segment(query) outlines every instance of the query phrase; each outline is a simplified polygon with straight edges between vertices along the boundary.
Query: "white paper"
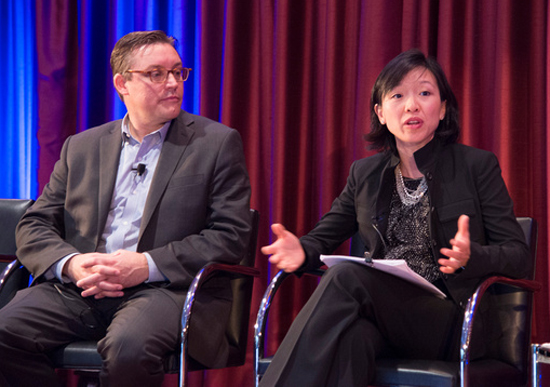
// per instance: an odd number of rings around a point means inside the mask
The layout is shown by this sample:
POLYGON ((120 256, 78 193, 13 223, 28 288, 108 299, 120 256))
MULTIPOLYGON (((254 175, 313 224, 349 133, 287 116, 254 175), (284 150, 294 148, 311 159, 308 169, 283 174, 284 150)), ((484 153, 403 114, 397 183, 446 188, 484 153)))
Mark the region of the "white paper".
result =
POLYGON ((373 259, 371 263, 367 263, 364 258, 351 256, 333 255, 321 255, 319 259, 329 267, 344 261, 349 261, 356 262, 363 265, 372 267, 378 270, 386 272, 406 280, 415 284, 443 298, 447 297, 441 290, 411 269, 410 269, 405 260, 397 260, 373 259))

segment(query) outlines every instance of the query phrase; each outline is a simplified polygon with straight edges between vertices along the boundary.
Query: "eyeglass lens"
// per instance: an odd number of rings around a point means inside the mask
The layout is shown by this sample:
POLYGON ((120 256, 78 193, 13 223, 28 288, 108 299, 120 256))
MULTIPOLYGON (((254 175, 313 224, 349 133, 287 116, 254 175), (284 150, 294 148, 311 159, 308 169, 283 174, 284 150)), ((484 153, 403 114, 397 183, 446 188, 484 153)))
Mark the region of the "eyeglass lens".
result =
POLYGON ((188 79, 189 73, 189 68, 177 68, 170 70, 168 70, 161 68, 150 71, 150 77, 152 82, 160 83, 165 82, 167 78, 169 73, 173 73, 172 74, 177 82, 184 81, 188 79))

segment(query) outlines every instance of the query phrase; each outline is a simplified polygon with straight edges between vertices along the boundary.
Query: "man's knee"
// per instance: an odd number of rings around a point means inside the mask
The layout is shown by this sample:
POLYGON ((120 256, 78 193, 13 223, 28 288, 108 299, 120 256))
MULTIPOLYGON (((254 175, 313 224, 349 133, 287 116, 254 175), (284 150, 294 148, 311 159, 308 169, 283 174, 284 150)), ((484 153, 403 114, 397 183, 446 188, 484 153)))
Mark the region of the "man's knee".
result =
POLYGON ((115 337, 107 336, 98 343, 98 351, 103 358, 102 383, 111 386, 141 385, 146 386, 160 385, 163 379, 164 371, 163 354, 157 352, 149 340, 149 344, 134 335, 123 333, 115 337))

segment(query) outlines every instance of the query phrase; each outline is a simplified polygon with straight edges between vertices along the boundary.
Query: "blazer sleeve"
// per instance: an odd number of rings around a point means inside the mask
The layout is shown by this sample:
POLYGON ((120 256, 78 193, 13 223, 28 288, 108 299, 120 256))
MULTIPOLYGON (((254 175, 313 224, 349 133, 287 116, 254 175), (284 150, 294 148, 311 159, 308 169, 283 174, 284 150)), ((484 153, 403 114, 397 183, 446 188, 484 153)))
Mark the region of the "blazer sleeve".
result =
POLYGON ((478 220, 482 222, 484 235, 477 238, 472 234, 471 251, 471 256, 466 268, 459 276, 463 278, 482 278, 492 275, 503 275, 515 278, 525 277, 533 270, 529 257, 529 252, 522 229, 517 222, 514 212, 513 203, 501 174, 501 170, 496 156, 492 153, 486 152, 484 159, 480 162, 472 162, 471 167, 481 209, 481 216, 478 220), (478 243, 480 239, 485 239, 483 243, 478 243))
POLYGON ((358 174, 357 162, 354 162, 350 168, 350 172, 348 176, 346 185, 340 194, 333 202, 330 210, 326 213, 308 234, 300 238, 300 240, 306 256, 306 261, 299 271, 305 271, 322 266, 323 264, 320 260, 320 254, 330 254, 344 242, 356 233, 358 228, 356 208, 356 195, 358 174))
POLYGON ((63 145, 60 158, 56 163, 49 182, 45 187, 42 194, 21 219, 16 229, 17 257, 33 275, 36 278, 42 275, 53 264, 63 257, 75 253, 79 252, 74 246, 64 240, 65 235, 64 212, 68 170, 67 165, 67 155, 71 140, 70 136, 63 145))

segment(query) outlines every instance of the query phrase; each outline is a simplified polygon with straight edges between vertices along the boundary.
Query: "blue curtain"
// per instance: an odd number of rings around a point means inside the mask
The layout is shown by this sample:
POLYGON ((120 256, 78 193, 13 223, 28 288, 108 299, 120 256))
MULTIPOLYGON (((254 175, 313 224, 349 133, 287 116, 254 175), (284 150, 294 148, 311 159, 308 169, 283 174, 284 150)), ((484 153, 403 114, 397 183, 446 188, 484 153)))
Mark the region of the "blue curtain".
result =
POLYGON ((27 198, 36 196, 37 184, 36 174, 37 168, 37 157, 36 124, 37 120, 36 79, 34 0, 10 1, 0 1, 0 36, 4 37, 0 41, 0 91, 0 158, 0 198, 27 198))
MULTIPOLYGON (((199 49, 201 0, 118 0, 108 1, 78 0, 78 64, 78 103, 75 133, 111 120, 123 117, 126 110, 112 86, 112 76, 109 64, 110 53, 116 41, 122 36, 132 31, 159 29, 178 39, 177 49, 183 60, 184 66, 193 68, 190 79, 186 82, 183 109, 198 114, 200 107, 200 76, 199 49)), ((36 35, 42 31, 36 31, 36 0, 0 1, 0 32, 4 39, 0 40, 0 71, 4 76, 0 78, 0 88, 5 91, 0 94, 0 116, 2 121, 0 133, 0 161, 2 168, 0 179, 0 198, 36 198, 38 194, 37 170, 39 166, 37 133, 39 124, 38 115, 37 85, 38 73, 36 55, 37 46, 36 35)), ((46 9, 53 13, 60 2, 51 1, 46 9)))
POLYGON ((197 26, 195 13, 200 0, 129 0, 103 1, 81 0, 79 4, 79 59, 79 101, 78 132, 113 119, 123 118, 126 110, 112 86, 112 76, 109 64, 110 53, 117 40, 131 31, 160 29, 180 40, 176 47, 182 58, 184 66, 193 68, 190 79, 185 85, 183 108, 194 113, 198 112, 198 97, 195 93, 199 81, 198 64, 195 60, 196 55, 195 40, 197 26))

